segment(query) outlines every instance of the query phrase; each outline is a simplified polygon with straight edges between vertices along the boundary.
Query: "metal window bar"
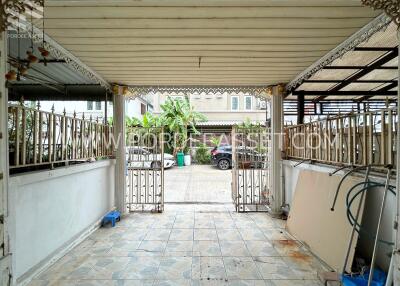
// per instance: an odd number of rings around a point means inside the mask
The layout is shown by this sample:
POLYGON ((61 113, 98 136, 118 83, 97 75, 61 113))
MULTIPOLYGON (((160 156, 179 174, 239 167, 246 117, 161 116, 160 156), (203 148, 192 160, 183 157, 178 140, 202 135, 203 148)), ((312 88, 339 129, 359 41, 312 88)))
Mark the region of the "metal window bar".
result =
POLYGON ((336 165, 348 165, 359 166, 369 164, 376 166, 394 165, 396 153, 396 124, 398 117, 395 108, 387 108, 376 111, 361 113, 353 113, 329 118, 304 124, 285 127, 286 141, 286 157, 289 159, 296 159, 300 160, 311 159, 317 162, 336 165))
POLYGON ((113 156, 114 150, 113 142, 110 141, 113 127, 83 119, 78 119, 75 114, 71 117, 64 114, 57 114, 53 112, 48 112, 42 111, 38 108, 30 108, 22 105, 9 105, 8 110, 8 127, 10 162, 10 169, 22 168, 43 165, 49 165, 89 160, 90 158, 109 157, 113 156), (84 126, 94 126, 101 127, 102 132, 95 134, 90 129, 84 126), (83 149, 78 149, 79 145, 83 149))

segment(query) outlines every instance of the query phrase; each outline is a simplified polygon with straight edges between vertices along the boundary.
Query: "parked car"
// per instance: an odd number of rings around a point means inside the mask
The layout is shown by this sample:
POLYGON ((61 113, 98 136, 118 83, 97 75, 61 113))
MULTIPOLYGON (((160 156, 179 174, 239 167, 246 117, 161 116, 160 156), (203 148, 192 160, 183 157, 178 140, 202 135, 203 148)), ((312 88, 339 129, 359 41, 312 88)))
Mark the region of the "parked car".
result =
POLYGON ((232 167, 232 147, 229 145, 222 145, 224 146, 215 147, 215 148, 211 150, 211 155, 212 163, 222 170, 226 170, 232 167))
MULTIPOLYGON (((238 157, 238 163, 239 167, 244 169, 251 168, 261 168, 266 167, 267 161, 267 157, 265 153, 260 153, 253 149, 241 147, 238 147, 237 151, 238 157)), ((215 148, 211 150, 211 156, 213 164, 217 166, 220 170, 226 170, 232 167, 232 145, 223 145, 215 148)))
MULTIPOLYGON (((162 158, 160 153, 155 154, 143 147, 126 147, 126 156, 128 168, 141 168, 145 169, 154 168, 159 168, 161 165, 162 158)), ((164 169, 170 168, 175 165, 175 160, 173 155, 164 152, 164 169)))

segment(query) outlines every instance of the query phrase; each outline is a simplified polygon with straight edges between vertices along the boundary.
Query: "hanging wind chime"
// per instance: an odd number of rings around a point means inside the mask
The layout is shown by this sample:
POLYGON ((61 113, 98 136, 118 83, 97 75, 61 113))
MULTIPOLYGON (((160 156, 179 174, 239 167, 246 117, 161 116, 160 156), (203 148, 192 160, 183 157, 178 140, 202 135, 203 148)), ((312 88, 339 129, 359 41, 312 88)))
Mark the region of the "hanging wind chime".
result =
MULTIPOLYGON (((34 47, 34 42, 33 38, 34 36, 33 13, 34 6, 29 6, 30 12, 31 12, 30 19, 31 24, 30 39, 31 40, 30 47, 26 52, 26 59, 22 61, 20 57, 21 55, 20 47, 21 45, 20 24, 20 20, 18 16, 17 31, 17 58, 15 62, 10 63, 10 68, 5 76, 8 81, 20 80, 22 76, 26 75, 28 71, 32 64, 40 62, 39 61, 38 57, 34 55, 35 48, 34 47), (16 70, 12 69, 13 66, 16 70)), ((50 54, 45 47, 45 35, 44 10, 43 8, 42 27, 42 45, 38 49, 40 53, 43 58, 43 62, 46 67, 47 65, 47 58, 50 54)), ((9 49, 10 51, 10 40, 9 43, 9 49)), ((43 7, 44 9, 44 2, 43 7)))
POLYGON ((38 62, 38 58, 34 55, 34 46, 33 37, 34 33, 33 28, 33 7, 31 7, 31 41, 31 45, 30 50, 29 50, 25 53, 27 54, 28 68, 29 68, 31 64, 36 63, 38 62))
POLYGON ((46 67, 47 65, 47 57, 48 57, 50 53, 45 47, 45 19, 44 21, 45 16, 45 12, 44 1, 43 4, 43 9, 42 26, 42 46, 40 47, 38 47, 38 49, 41 54, 43 58, 43 62, 46 67))

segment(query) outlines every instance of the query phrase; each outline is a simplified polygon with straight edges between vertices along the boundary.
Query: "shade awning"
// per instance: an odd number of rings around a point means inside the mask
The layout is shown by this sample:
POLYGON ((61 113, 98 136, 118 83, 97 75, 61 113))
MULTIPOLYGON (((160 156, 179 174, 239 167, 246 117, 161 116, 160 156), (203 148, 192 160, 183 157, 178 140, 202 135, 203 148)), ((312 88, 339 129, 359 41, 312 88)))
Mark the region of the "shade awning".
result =
POLYGON ((291 0, 287 1, 257 0, 244 1, 232 0, 179 0, 165 1, 159 0, 125 1, 62 1, 48 0, 45 5, 45 31, 55 40, 110 82, 131 85, 265 85, 289 82, 298 74, 376 17, 380 13, 367 7, 362 7, 361 2, 357 0, 322 1, 312 0, 291 0))

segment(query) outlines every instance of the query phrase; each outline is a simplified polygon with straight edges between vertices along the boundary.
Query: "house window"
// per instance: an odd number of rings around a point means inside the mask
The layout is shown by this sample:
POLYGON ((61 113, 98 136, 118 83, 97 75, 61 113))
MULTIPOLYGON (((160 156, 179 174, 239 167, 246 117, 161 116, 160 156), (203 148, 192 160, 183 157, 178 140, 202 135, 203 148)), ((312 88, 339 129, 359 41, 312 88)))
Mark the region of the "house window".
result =
POLYGON ((92 101, 88 101, 87 104, 87 110, 93 110, 93 102, 92 101))
POLYGON ((101 102, 97 102, 95 103, 96 109, 97 110, 101 110, 101 102))
POLYGON ((234 111, 239 110, 239 97, 237 96, 232 96, 231 99, 231 110, 234 111))
POLYGON ((142 103, 141 104, 141 115, 144 115, 146 112, 146 105, 142 103))
POLYGON ((171 99, 176 100, 184 100, 184 97, 182 96, 170 96, 171 99))
POLYGON ((245 110, 252 110, 252 96, 245 96, 245 110))

